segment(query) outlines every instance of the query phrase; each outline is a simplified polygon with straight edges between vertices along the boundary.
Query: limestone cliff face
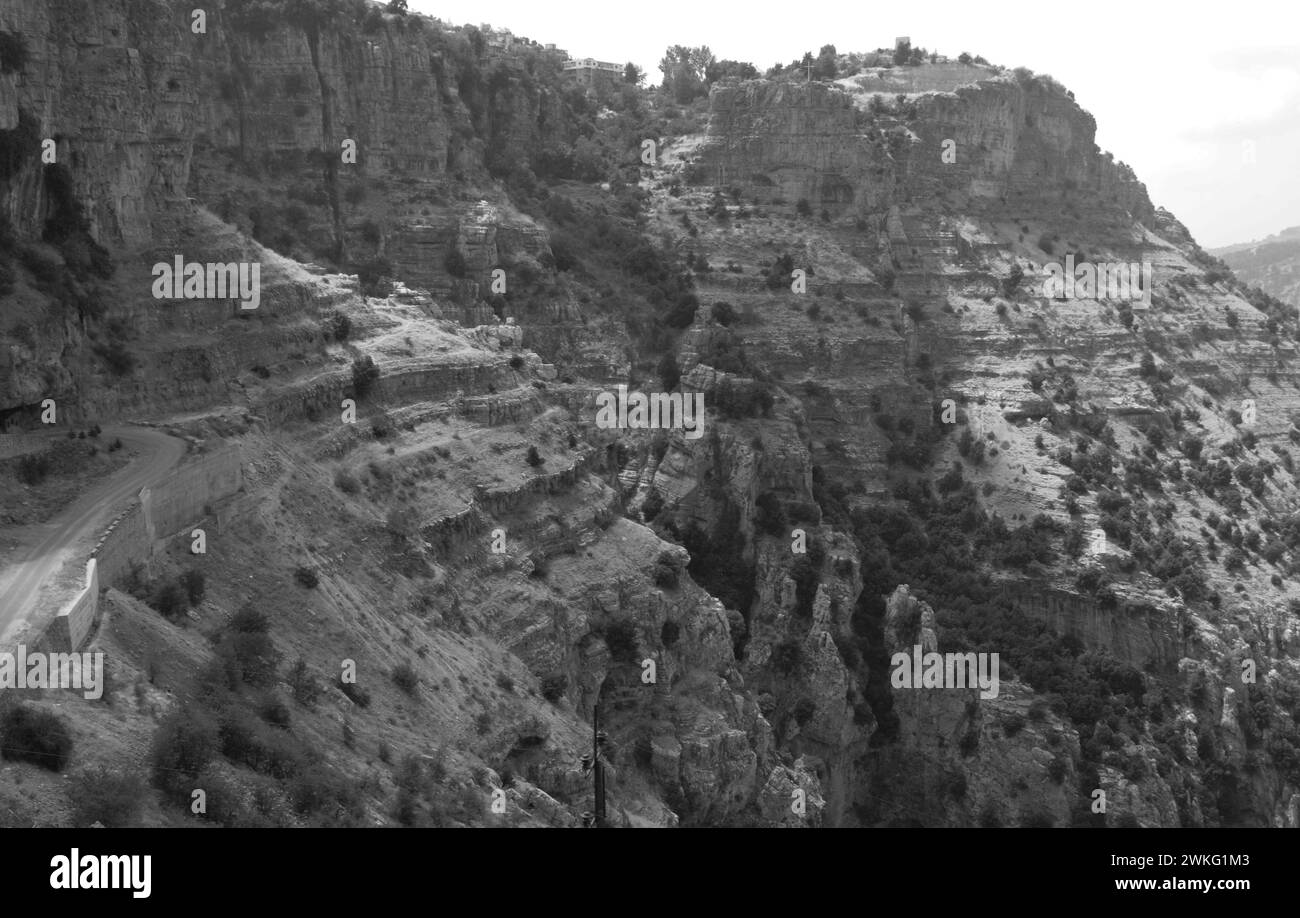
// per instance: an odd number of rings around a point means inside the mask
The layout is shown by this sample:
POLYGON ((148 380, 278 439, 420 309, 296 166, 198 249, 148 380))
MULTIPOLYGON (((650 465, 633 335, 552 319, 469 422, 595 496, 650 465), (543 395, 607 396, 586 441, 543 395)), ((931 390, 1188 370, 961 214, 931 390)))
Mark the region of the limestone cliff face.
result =
POLYGON ((1143 187, 1131 173, 1095 147, 1095 120, 1060 89, 1035 80, 1022 81, 989 72, 972 82, 968 74, 954 75, 946 91, 930 90, 911 97, 916 111, 872 113, 860 88, 829 84, 756 81, 715 88, 710 97, 711 113, 708 140, 699 153, 693 180, 722 187, 739 186, 759 201, 807 199, 814 207, 864 216, 884 210, 891 203, 947 199, 949 204, 979 209, 981 202, 1054 202, 1146 218, 1153 210, 1143 187))
MULTIPOLYGON (((1266 566, 1231 575, 1219 559, 1198 567, 1219 596, 1186 594, 1151 575, 1153 548, 1144 537, 1106 562, 1116 593, 1102 596, 1080 587, 1074 562, 997 573, 998 602, 1069 642, 1142 673, 1149 721, 1110 734, 1055 710, 1012 673, 997 700, 905 689, 874 699, 858 735, 819 720, 835 689, 879 685, 879 656, 863 668, 821 666, 816 641, 822 621, 837 621, 830 564, 812 592, 797 585, 787 535, 763 533, 757 524, 776 502, 786 509, 814 497, 822 506, 806 527, 836 545, 827 511, 837 502, 850 512, 885 504, 904 514, 914 477, 897 452, 912 430, 937 442, 932 471, 958 465, 986 510, 1020 523, 1041 515, 1091 528, 1114 511, 1100 502, 1065 512, 1070 466, 1057 458, 1077 447, 1080 430, 1062 415, 1070 404, 1111 424, 1129 481, 1112 483, 1138 505, 1168 500, 1173 521, 1155 541, 1206 546, 1207 496, 1197 477, 1198 460, 1177 448, 1148 450, 1147 429, 1204 440, 1227 465, 1289 453, 1295 404, 1294 315, 1247 293, 1204 257, 1184 225, 1153 204, 1129 169, 1095 148, 1095 122, 1051 79, 942 64, 843 79, 836 85, 760 80, 714 88, 708 132, 670 149, 647 188, 665 187, 654 228, 712 268, 695 272, 703 303, 725 301, 738 318, 726 329, 698 321, 677 352, 691 385, 708 391, 723 378, 741 387, 768 373, 776 401, 772 416, 721 422, 714 448, 692 447, 693 463, 671 454, 641 474, 677 516, 708 526, 725 517, 703 481, 732 495, 755 575, 743 665, 767 700, 780 744, 816 740, 815 757, 842 765, 820 770, 828 820, 966 825, 1080 823, 1078 786, 1105 789, 1116 818, 1144 825, 1291 824, 1294 774, 1286 767, 1287 727, 1268 711, 1274 689, 1243 682, 1234 667, 1246 658, 1277 673, 1273 687, 1296 680, 1295 653, 1279 640, 1291 615, 1285 578, 1266 566), (1050 300, 1041 294, 1042 265, 1085 250, 1087 261, 1150 261, 1155 279, 1150 308, 1104 299, 1050 300), (763 282, 782 252, 806 273, 806 285, 763 282), (818 707, 799 731, 786 731, 782 713, 804 696, 818 707), (1234 417, 1248 402, 1258 414, 1244 440, 1234 417), (851 750, 888 721, 891 732, 860 756, 851 750), (1148 352, 1166 367, 1155 382, 1137 366, 1148 352), (814 676, 801 680, 781 671, 796 655, 814 676), (1219 772, 1249 762, 1263 771, 1248 780, 1219 772), (1159 468, 1160 483, 1137 486, 1138 469, 1159 468), (961 405, 957 421, 938 419, 945 398, 961 405), (763 458, 749 466, 736 460, 747 442, 763 458), (726 219, 717 218, 716 187, 730 197, 726 219), (1284 751, 1267 766, 1261 743, 1284 751), (837 793, 847 760, 851 794, 837 793), (973 459, 967 447, 977 438, 989 448, 973 459), (749 369, 737 371, 733 355, 742 349, 749 369), (1193 762, 1188 734, 1204 755, 1193 762)), ((953 609, 903 593, 888 598, 884 645, 947 647, 943 622, 953 609), (888 632, 914 612, 925 635, 888 632)), ((1285 516, 1296 484, 1291 472, 1261 489, 1246 515, 1266 530, 1285 516)), ((906 540, 893 557, 928 551, 923 542, 906 540)))
POLYGON ((815 203, 873 209, 889 198, 896 174, 887 155, 877 147, 849 96, 820 84, 751 82, 716 88, 711 95, 710 145, 703 150, 695 180, 721 187, 739 186, 761 200, 806 198, 815 203))
MULTIPOLYGON (((274 258, 247 245, 246 235, 264 234, 280 204, 254 191, 258 181, 275 179, 301 204, 293 219, 309 221, 300 231, 344 256, 386 255, 395 273, 459 304, 468 322, 485 321, 493 268, 537 272, 549 253, 544 230, 507 202, 450 201, 449 187, 510 166, 487 152, 537 150, 564 126, 557 94, 532 77, 519 55, 477 55, 461 33, 403 28, 398 21, 364 34, 350 20, 252 30, 222 4, 207 9, 206 32, 194 33, 189 9, 159 0, 112 0, 106 3, 20 1, 0 9, 0 29, 23 35, 28 57, 22 71, 0 77, 0 129, 24 147, 16 173, 0 186, 0 207, 21 240, 37 240, 57 205, 40 158, 40 140, 51 137, 93 238, 110 248, 119 267, 115 277, 89 293, 109 318, 141 332, 156 324, 229 339, 230 303, 169 303, 164 311, 150 296, 149 266, 182 253, 190 260, 256 259, 268 262, 261 317, 274 313, 276 302, 302 301, 300 273, 277 274, 274 258), (465 260, 459 279, 445 267, 453 251, 465 260), (378 238, 361 240, 363 224, 380 224, 378 238), (355 144, 355 156, 344 162, 345 140, 355 144)), ((231 377, 248 366, 269 365, 302 349, 278 330, 243 341, 244 368, 214 349, 190 341, 190 355, 178 363, 148 358, 122 381, 97 368, 85 325, 38 306, 22 310, 34 333, 31 342, 9 348, 0 361, 0 411, 30 406, 37 394, 62 399, 86 415, 144 407, 153 389, 155 405, 222 401, 232 397, 231 377)))
MULTIPOLYGON (((193 89, 182 86, 192 69, 181 23, 171 5, 153 0, 103 3, 17 1, 0 10, 0 27, 24 35, 30 57, 22 73, 8 81, 10 89, 0 92, 0 129, 13 129, 23 114, 37 125, 37 137, 57 139, 59 159, 72 170, 77 197, 84 202, 96 236, 106 242, 144 243, 152 238, 150 219, 155 212, 185 199, 196 122, 193 89)), ((42 162, 34 149, 13 181, 3 203, 7 216, 21 235, 39 236, 49 204, 40 175, 42 162)))

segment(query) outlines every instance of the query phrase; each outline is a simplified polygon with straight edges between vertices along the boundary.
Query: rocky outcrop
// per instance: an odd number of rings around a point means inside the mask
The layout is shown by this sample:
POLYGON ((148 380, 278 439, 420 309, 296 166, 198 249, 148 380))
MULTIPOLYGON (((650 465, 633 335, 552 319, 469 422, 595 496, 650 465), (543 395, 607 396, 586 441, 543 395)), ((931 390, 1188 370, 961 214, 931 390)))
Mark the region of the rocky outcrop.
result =
POLYGON ((1012 199, 1028 207, 1035 201, 1149 218, 1154 210, 1132 172, 1099 151, 1094 142, 1096 121, 1057 85, 1042 79, 1020 79, 986 72, 981 80, 968 68, 921 67, 936 74, 929 88, 912 98, 915 114, 872 113, 867 103, 876 87, 847 89, 836 84, 757 81, 715 87, 710 98, 711 113, 708 137, 687 177, 692 182, 720 187, 739 187, 759 202, 807 200, 816 208, 862 216, 882 213, 890 203, 931 200, 953 193, 970 210, 1012 199), (946 143, 956 156, 950 163, 941 156, 946 143))

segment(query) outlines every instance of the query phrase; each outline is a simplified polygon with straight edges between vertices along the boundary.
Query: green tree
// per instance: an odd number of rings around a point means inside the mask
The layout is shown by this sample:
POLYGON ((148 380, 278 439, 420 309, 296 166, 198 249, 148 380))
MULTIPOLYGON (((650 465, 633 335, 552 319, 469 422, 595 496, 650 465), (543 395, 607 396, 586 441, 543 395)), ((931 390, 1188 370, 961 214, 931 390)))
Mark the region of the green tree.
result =
POLYGON ((672 354, 666 353, 660 360, 656 368, 657 373, 665 390, 670 391, 676 388, 680 380, 681 372, 672 354))
POLYGON ((707 93, 707 74, 709 66, 714 63, 715 58, 706 45, 693 48, 680 45, 675 45, 668 48, 658 67, 663 74, 663 88, 672 99, 680 104, 686 104, 698 97, 707 93))
POLYGON ((752 63, 730 60, 712 62, 706 69, 706 82, 710 85, 721 80, 730 79, 744 80, 757 78, 758 74, 757 68, 752 63))
POLYGON ((812 74, 815 79, 822 79, 833 80, 837 76, 838 68, 836 47, 830 43, 822 47, 814 63, 812 74))

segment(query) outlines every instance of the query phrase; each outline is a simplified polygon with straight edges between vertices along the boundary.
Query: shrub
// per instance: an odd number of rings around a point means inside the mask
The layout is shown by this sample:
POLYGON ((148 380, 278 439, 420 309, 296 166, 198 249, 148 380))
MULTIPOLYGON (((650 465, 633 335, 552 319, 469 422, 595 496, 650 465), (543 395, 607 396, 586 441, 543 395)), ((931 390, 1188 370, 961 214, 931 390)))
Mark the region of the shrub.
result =
POLYGON ((613 660, 619 663, 638 663, 638 642, 635 623, 629 618, 618 618, 609 622, 604 629, 604 639, 613 660))
POLYGON ((235 633, 252 634, 264 634, 270 631, 270 619, 266 614, 250 604, 240 608, 232 618, 228 626, 229 630, 235 633))
POLYGON ((348 316, 338 311, 333 311, 327 316, 323 325, 323 331, 326 338, 341 342, 346 341, 350 335, 351 323, 348 316))
POLYGON ((370 703, 370 694, 354 682, 344 682, 340 676, 339 688, 352 702, 363 708, 369 707, 370 703))
POLYGON ((1002 724, 1004 734, 1008 737, 1013 737, 1023 730, 1026 722, 1024 717, 1018 714, 1013 713, 1006 718, 1002 724))
POLYGON ((280 656, 268 634, 261 632, 236 632, 225 635, 217 649, 218 660, 226 674, 228 686, 235 688, 240 683, 263 687, 268 687, 275 684, 280 656))
POLYGON ((760 531, 771 536, 780 537, 784 535, 787 525, 787 518, 779 498, 772 492, 764 492, 755 500, 756 512, 755 524, 760 531))
POLYGON ((807 198, 800 198, 796 205, 796 210, 799 215, 805 217, 811 216, 813 212, 811 204, 807 198))
POLYGON ((358 399, 364 399, 373 389, 374 385, 380 376, 380 371, 370 355, 353 359, 352 374, 354 392, 358 399))
POLYGON ((409 663, 403 662, 394 667, 391 675, 394 682, 402 691, 411 697, 415 697, 421 679, 409 663))
POLYGON ((666 647, 671 647, 677 642, 680 636, 680 626, 676 621, 670 620, 666 620, 661 628, 661 643, 666 647))
POLYGON ((679 576, 677 568, 667 559, 661 558, 656 563, 653 576, 654 584, 661 589, 676 589, 679 583, 679 576))
POLYGON ((121 341, 111 341, 106 344, 94 345, 93 350, 108 366, 111 372, 117 376, 125 376, 132 372, 137 361, 134 356, 121 341))
POLYGON ((33 453, 22 456, 19 461, 17 471, 17 476, 22 483, 33 486, 42 482, 48 474, 50 467, 50 457, 44 453, 33 453))
POLYGON ((319 576, 315 569, 309 566, 299 565, 295 570, 294 575, 295 581, 302 587, 310 589, 315 588, 319 583, 319 576))
POLYGON ((334 479, 334 485, 347 494, 357 494, 360 490, 360 482, 352 473, 345 469, 339 469, 336 473, 334 479))
POLYGON ((150 604, 167 619, 173 620, 184 614, 187 608, 187 597, 185 588, 179 581, 167 581, 158 585, 150 600, 150 604))
POLYGON ((25 761, 56 772, 64 768, 72 753, 73 739, 64 719, 49 711, 21 703, 15 703, 4 712, 0 725, 0 756, 10 761, 25 761))
POLYGON ((548 702, 557 703, 564 695, 568 686, 568 678, 565 673, 550 673, 541 680, 541 694, 548 702))
POLYGON ((256 771, 279 778, 286 778, 296 774, 303 764, 304 756, 297 742, 280 731, 269 727, 243 708, 229 708, 222 716, 219 729, 222 754, 232 761, 246 765, 256 771))
POLYGON ((794 720, 801 727, 807 724, 815 715, 817 706, 814 700, 808 697, 802 697, 795 705, 792 712, 794 720))
POLYGON ((788 637, 773 647, 770 659, 771 664, 774 670, 785 676, 796 677, 801 674, 806 664, 806 659, 801 642, 793 637, 788 637))
POLYGON ((712 304, 710 312, 711 318, 717 323, 724 326, 731 326, 735 321, 737 316, 734 308, 727 302, 723 301, 719 301, 712 304))
POLYGON ((375 258, 355 265, 361 292, 364 296, 384 297, 388 296, 392 289, 392 285, 387 279, 392 273, 393 269, 391 263, 382 258, 375 258))
POLYGON ((72 778, 68 791, 68 796, 73 808, 73 817, 76 824, 83 827, 98 823, 109 828, 123 828, 135 825, 146 798, 146 787, 137 774, 129 772, 116 772, 101 766, 84 771, 72 778))
POLYGON ((526 455, 526 462, 531 466, 536 468, 542 465, 545 461, 540 455, 535 445, 528 447, 526 455))
POLYGON ((448 250, 444 263, 445 268, 450 275, 457 278, 464 278, 468 272, 468 267, 463 254, 457 248, 453 247, 448 250))
POLYGON ((155 785, 165 790, 178 791, 183 802, 188 802, 189 792, 188 782, 181 780, 182 774, 192 778, 200 773, 216 754, 219 744, 219 733, 216 725, 207 713, 199 709, 191 708, 176 711, 167 717, 155 732, 151 747, 151 758, 155 785))
POLYGON ((29 57, 26 41, 22 34, 14 32, 0 32, 0 73, 13 73, 20 72, 24 67, 29 57))
POLYGON ((680 381, 681 373, 677 363, 672 354, 665 353, 660 359, 656 366, 656 372, 659 377, 664 389, 668 391, 675 389, 680 381))
POLYGON ((335 770, 325 765, 311 765, 300 768, 289 784, 289 795, 295 811, 303 815, 315 814, 325 825, 352 825, 364 812, 364 803, 359 787, 335 770))
POLYGON ((205 575, 200 569, 192 568, 182 573, 179 578, 179 586, 184 590, 190 607, 195 607, 202 603, 205 593, 205 575))
POLYGON ((523 370, 525 366, 525 361, 522 355, 516 354, 509 359, 509 364, 511 368, 517 371, 523 370))
POLYGON ((258 714, 264 721, 272 726, 286 730, 290 728, 292 717, 290 708, 279 695, 271 694, 263 699, 258 709, 258 714))

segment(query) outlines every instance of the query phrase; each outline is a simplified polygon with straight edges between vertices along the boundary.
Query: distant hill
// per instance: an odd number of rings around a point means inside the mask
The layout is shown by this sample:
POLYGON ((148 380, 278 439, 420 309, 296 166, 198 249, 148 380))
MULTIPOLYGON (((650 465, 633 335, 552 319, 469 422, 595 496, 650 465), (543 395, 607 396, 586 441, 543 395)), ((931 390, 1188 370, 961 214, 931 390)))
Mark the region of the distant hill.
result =
POLYGON ((1222 259, 1242 281, 1251 286, 1258 286, 1289 305, 1300 307, 1300 226, 1295 226, 1259 241, 1242 243, 1211 250, 1212 254, 1222 259))

